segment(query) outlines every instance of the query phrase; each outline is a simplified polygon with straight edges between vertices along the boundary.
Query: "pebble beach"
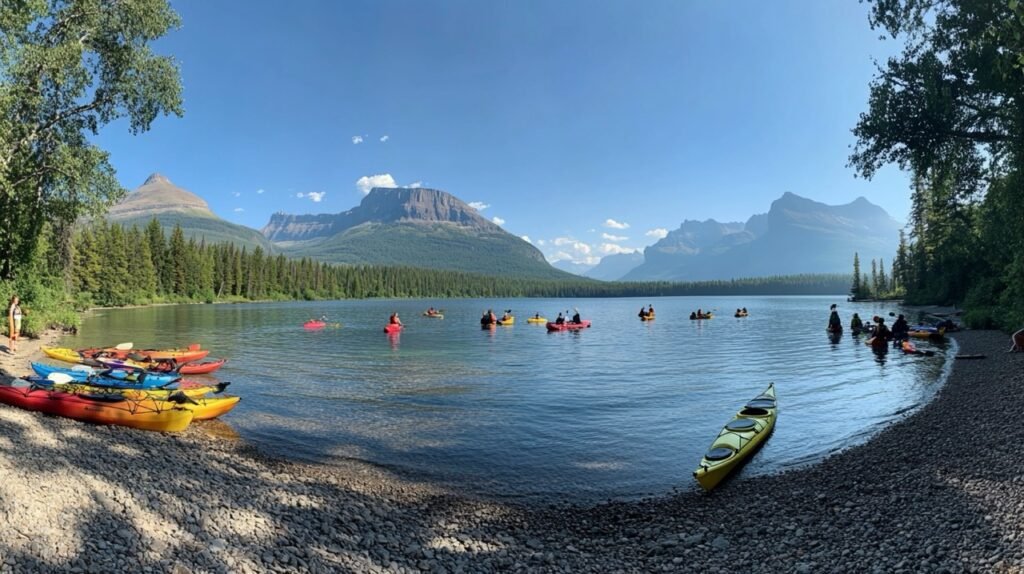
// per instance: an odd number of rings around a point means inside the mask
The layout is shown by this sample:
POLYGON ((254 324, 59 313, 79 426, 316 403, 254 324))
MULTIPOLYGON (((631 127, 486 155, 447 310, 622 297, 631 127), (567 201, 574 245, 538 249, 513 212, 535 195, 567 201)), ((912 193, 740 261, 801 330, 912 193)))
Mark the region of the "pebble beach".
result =
MULTIPOLYGON (((473 498, 355 461, 341 466, 310 465, 267 458, 242 441, 231 439, 223 423, 197 424, 176 435, 88 425, 0 405, 0 520, 6 527, 0 543, 0 572, 519 572, 1024 572, 1024 429, 1015 423, 1024 392, 1024 353, 1006 354, 1007 336, 997 331, 958 332, 960 354, 985 354, 986 359, 957 361, 949 380, 932 401, 863 444, 840 452, 813 466, 775 475, 728 482, 709 495, 698 492, 690 476, 679 476, 679 493, 651 499, 593 505, 522 505, 473 498)), ((17 357, 0 356, 0 368, 22 375, 39 341, 25 341, 17 357)), ((785 398, 780 389, 780 423, 785 420, 785 398)))

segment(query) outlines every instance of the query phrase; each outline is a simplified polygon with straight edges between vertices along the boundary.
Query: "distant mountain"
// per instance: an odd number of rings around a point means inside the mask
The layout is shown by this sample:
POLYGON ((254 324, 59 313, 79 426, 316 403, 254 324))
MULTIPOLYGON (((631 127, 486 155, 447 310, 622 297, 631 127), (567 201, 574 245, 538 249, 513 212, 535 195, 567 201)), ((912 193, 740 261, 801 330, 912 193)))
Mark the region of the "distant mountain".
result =
POLYGON ((847 205, 831 206, 787 192, 772 204, 767 214, 753 215, 746 223, 720 223, 713 220, 684 222, 678 229, 645 250, 643 263, 624 276, 625 280, 701 280, 809 273, 850 273, 854 252, 859 253, 862 262, 880 258, 890 261, 897 247, 900 224, 881 208, 860 197, 847 205))
POLYGON ((644 262, 644 255, 640 252, 624 253, 605 256, 600 260, 599 264, 590 269, 583 274, 586 277, 606 281, 615 281, 620 279, 638 266, 644 262))
POLYGON ((168 232, 179 223, 187 237, 194 237, 198 241, 204 239, 208 243, 231 242, 251 249, 258 246, 269 252, 273 249, 271 243, 255 230, 223 220, 213 213, 206 202, 198 196, 173 184, 168 178, 155 172, 140 187, 129 193, 107 212, 107 220, 130 226, 135 224, 142 228, 155 217, 168 232))
POLYGON ((335 263, 397 265, 538 278, 568 278, 567 274, 552 267, 534 246, 482 217, 471 207, 459 199, 443 191, 424 188, 373 188, 357 207, 337 214, 295 215, 275 212, 261 233, 288 255, 309 257, 335 263))
POLYGON ((587 264, 575 262, 570 260, 560 260, 551 264, 552 266, 565 272, 580 276, 584 276, 595 266, 587 264))

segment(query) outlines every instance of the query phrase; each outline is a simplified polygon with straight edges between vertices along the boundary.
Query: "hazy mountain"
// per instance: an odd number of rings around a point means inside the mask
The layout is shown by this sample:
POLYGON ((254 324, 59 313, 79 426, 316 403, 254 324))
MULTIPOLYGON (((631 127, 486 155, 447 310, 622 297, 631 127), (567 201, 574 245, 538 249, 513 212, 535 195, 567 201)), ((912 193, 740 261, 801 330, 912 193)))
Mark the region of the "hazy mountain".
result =
POLYGON ((597 265, 586 271, 583 275, 590 278, 606 281, 615 281, 621 278, 638 266, 644 262, 644 254, 639 252, 610 255, 603 257, 597 265))
POLYGON ((861 197, 849 204, 832 206, 787 193, 773 203, 766 214, 753 215, 745 224, 708 221, 686 221, 678 228, 644 251, 644 262, 623 277, 628 280, 699 280, 807 273, 850 273, 852 266, 853 253, 858 252, 862 261, 880 258, 890 261, 897 247, 900 224, 882 209, 861 197))
POLYGON ((589 264, 574 262, 570 260, 560 260, 551 264, 554 268, 579 276, 585 276, 595 266, 589 264))
POLYGON ((335 214, 297 215, 276 212, 261 232, 289 255, 304 256, 336 263, 398 265, 445 269, 493 274, 554 278, 566 278, 567 274, 552 267, 535 247, 484 218, 461 200, 443 191, 423 188, 373 188, 356 208, 335 214))
POLYGON ((232 242, 251 249, 258 246, 269 252, 272 248, 271 243, 255 230, 223 220, 213 213, 206 202, 198 196, 173 184, 168 178, 158 173, 153 173, 140 187, 129 193, 106 213, 108 220, 130 226, 134 224, 144 228, 155 216, 168 233, 177 224, 181 225, 186 237, 195 237, 197 241, 203 239, 210 243, 232 242))

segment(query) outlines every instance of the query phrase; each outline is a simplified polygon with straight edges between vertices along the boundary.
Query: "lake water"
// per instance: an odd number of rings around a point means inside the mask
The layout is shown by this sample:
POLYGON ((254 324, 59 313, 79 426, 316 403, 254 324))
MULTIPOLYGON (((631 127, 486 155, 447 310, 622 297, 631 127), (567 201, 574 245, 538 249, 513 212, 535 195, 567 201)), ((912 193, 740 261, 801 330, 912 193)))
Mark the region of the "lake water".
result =
MULTIPOLYGON (((583 500, 635 497, 695 486, 691 474, 711 440, 740 407, 775 381, 780 410, 776 431, 742 475, 774 472, 811 462, 865 439, 891 421, 929 400, 951 365, 953 350, 923 342, 918 346, 938 351, 935 357, 910 356, 893 350, 879 356, 849 332, 833 341, 825 333, 829 304, 843 299, 822 297, 680 297, 647 299, 385 300, 170 306, 122 310, 99 310, 87 315, 79 334, 63 342, 76 347, 133 341, 137 348, 199 343, 231 361, 218 374, 244 401, 223 420, 267 453, 319 462, 358 458, 410 476, 490 496, 583 500), (550 318, 576 305, 593 326, 585 331, 552 333, 525 320, 536 311, 550 318), (481 331, 478 318, 486 308, 515 310, 516 325, 481 331), (311 332, 302 329, 302 321, 324 314, 344 326, 311 332), (398 311, 407 327, 398 337, 381 332, 390 312, 398 311), (698 308, 719 310, 712 321, 689 321, 689 312, 698 308), (658 320, 646 323, 636 318, 640 306, 654 303, 658 320), (430 304, 446 309, 443 321, 419 316, 430 304), (751 311, 749 318, 733 319, 732 312, 743 305, 751 311)), ((854 311, 866 318, 895 310, 890 305, 839 303, 845 325, 854 311)))

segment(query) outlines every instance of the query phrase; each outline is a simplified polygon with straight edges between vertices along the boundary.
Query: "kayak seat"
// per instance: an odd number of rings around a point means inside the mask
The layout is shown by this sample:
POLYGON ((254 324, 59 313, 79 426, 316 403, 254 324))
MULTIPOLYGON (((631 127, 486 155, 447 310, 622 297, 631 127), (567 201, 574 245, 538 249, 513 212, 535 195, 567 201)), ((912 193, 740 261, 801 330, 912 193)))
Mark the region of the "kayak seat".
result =
POLYGON ((750 407, 749 405, 741 410, 739 414, 742 416, 755 417, 761 417, 766 416, 770 413, 764 408, 750 407))
POLYGON ((737 432, 746 432, 756 430, 757 424, 754 420, 745 418, 739 418, 731 421, 725 426, 726 430, 737 432))
POLYGON ((732 456, 735 452, 733 449, 725 447, 716 447, 708 450, 703 457, 708 460, 713 461, 724 460, 732 456))
POLYGON ((755 398, 747 403, 745 406, 746 408, 757 409, 763 409, 776 408, 776 402, 774 399, 766 398, 755 398))

